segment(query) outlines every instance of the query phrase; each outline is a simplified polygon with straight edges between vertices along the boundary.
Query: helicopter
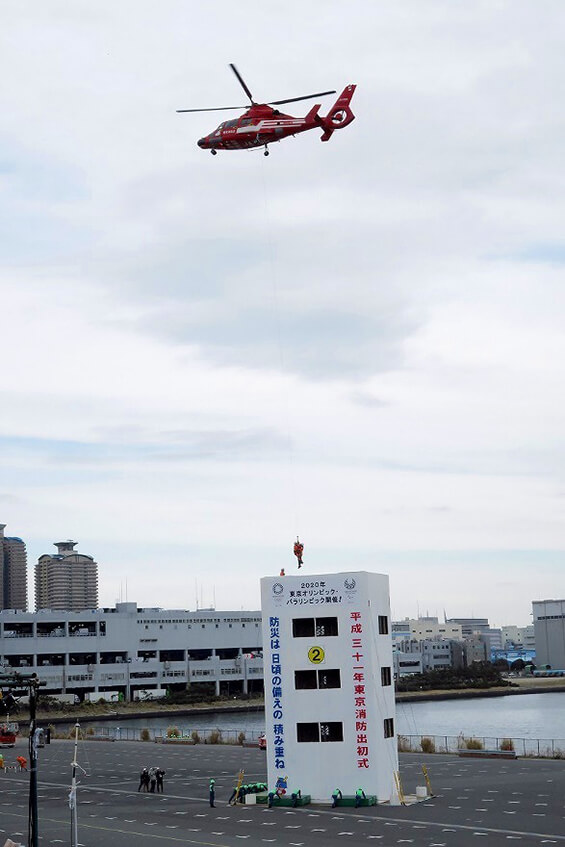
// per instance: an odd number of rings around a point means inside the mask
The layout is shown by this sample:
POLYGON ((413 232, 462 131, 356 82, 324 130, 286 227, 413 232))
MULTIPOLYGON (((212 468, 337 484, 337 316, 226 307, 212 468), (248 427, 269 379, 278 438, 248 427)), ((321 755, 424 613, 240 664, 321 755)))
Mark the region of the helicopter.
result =
POLYGON ((355 120, 349 104, 357 86, 352 84, 345 88, 325 117, 318 114, 321 104, 315 104, 305 117, 292 117, 272 107, 337 93, 333 90, 299 97, 261 103, 255 102, 249 89, 235 65, 229 65, 250 101, 251 106, 241 106, 175 110, 179 113, 245 109, 244 115, 236 119, 224 121, 210 134, 198 140, 197 144, 202 149, 209 149, 212 155, 217 155, 218 150, 231 150, 250 149, 264 147, 264 155, 269 156, 268 145, 299 133, 318 128, 322 131, 321 141, 328 141, 335 130, 343 128, 355 120))

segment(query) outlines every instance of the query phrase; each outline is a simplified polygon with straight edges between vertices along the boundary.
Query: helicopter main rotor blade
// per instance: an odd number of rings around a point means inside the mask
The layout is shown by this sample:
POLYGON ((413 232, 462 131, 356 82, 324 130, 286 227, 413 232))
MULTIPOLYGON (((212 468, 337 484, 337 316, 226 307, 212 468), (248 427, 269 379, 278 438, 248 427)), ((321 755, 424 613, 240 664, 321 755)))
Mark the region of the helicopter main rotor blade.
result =
POLYGON ((188 109, 184 109, 176 110, 177 113, 182 113, 205 112, 211 111, 234 110, 247 109, 249 108, 246 104, 245 106, 229 107, 216 107, 208 108, 188 109))
POLYGON ((253 105, 253 99, 252 95, 247 86, 236 67, 234 63, 230 63, 230 67, 236 76, 243 89, 253 105))
POLYGON ((335 89, 330 91, 327 91, 309 95, 293 98, 286 99, 277 101, 269 101, 269 105, 280 105, 288 103, 296 102, 309 99, 313 99, 319 97, 331 94, 335 94, 336 93, 335 89))

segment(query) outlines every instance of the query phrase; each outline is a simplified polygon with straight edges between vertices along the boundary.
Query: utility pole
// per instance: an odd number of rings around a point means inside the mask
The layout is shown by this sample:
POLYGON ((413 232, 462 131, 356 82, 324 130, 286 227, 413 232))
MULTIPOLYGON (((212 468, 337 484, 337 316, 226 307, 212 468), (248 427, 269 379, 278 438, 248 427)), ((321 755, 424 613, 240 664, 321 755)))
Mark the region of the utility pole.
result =
POLYGON ((71 812, 71 847, 78 847, 78 828, 77 811, 76 788, 77 784, 76 780, 77 760, 77 753, 80 725, 77 719, 75 726, 74 756, 71 764, 72 768, 72 773, 71 790, 69 796, 69 805, 71 812))
MULTIPOLYGON (((38 847, 38 818, 37 785, 37 745, 36 722, 36 708, 39 688, 47 684, 40 681, 36 674, 5 673, 0 675, 0 687, 6 685, 13 689, 20 689, 20 694, 29 693, 29 710, 30 714, 28 747, 29 751, 30 775, 28 813, 28 847, 38 847), (22 689, 28 689, 25 693, 22 689)), ((13 692, 17 697, 17 691, 13 692)))

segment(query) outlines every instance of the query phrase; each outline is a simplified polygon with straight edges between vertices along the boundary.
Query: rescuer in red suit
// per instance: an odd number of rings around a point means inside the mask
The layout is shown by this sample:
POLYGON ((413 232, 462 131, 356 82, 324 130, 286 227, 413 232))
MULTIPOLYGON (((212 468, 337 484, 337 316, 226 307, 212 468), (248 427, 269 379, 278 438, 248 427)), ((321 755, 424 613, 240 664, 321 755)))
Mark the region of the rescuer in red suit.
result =
POLYGON ((297 535, 297 539, 294 545, 294 549, 293 551, 298 561, 298 568, 302 568, 303 561, 302 557, 304 546, 299 540, 299 538, 297 535))

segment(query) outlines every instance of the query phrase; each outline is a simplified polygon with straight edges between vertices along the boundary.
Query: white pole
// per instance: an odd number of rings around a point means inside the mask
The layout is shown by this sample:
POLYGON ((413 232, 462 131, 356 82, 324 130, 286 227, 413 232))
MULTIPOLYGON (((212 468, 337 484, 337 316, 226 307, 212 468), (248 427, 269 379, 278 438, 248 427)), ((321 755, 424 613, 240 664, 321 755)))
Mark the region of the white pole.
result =
POLYGON ((78 738, 80 726, 78 720, 76 721, 75 728, 74 759, 71 764, 72 770, 71 790, 69 796, 69 804, 71 811, 71 847, 78 847, 78 826, 77 811, 76 788, 77 784, 76 779, 78 738))

